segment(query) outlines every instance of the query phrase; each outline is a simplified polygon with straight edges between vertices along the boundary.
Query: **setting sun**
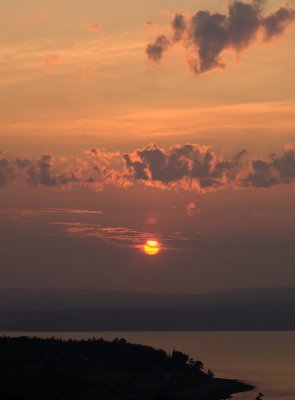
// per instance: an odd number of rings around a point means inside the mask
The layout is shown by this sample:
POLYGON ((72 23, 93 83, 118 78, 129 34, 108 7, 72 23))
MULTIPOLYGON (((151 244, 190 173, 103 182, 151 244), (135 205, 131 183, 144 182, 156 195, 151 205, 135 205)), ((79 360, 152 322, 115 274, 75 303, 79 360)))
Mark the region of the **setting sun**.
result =
POLYGON ((156 255, 159 251, 160 249, 159 244, 158 242, 153 240, 148 240, 144 246, 144 250, 146 254, 151 255, 156 255))

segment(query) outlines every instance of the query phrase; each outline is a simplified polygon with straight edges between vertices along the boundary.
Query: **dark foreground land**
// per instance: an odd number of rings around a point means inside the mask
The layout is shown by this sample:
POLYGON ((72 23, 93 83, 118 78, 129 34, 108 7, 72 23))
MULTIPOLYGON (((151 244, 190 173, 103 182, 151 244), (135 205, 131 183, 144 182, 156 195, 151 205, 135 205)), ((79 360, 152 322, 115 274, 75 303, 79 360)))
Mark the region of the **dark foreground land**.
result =
POLYGON ((156 350, 150 347, 128 343, 123 339, 117 339, 111 342, 96 339, 84 341, 30 338, 26 337, 17 338, 1 337, 0 342, 0 400, 104 400, 130 399, 163 400, 185 399, 200 400, 216 400, 230 398, 230 394, 252 390, 253 386, 233 380, 216 379, 210 370, 205 373, 202 362, 193 360, 183 353, 174 350, 170 356, 162 350, 156 350))

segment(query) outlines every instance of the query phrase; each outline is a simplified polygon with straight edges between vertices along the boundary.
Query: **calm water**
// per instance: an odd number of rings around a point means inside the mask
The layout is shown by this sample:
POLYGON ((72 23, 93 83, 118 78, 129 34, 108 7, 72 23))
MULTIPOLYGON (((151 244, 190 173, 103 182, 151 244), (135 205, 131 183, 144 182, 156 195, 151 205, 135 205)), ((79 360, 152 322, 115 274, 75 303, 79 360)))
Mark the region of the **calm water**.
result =
POLYGON ((211 368, 218 377, 235 378, 250 382, 257 386, 257 390, 246 394, 238 395, 234 399, 253 400, 257 392, 261 390, 265 395, 265 399, 280 400, 295 400, 295 332, 119 332, 95 332, 49 333, 27 332, 19 333, 5 332, 6 335, 15 336, 27 335, 31 336, 81 339, 83 338, 102 337, 108 340, 117 337, 123 337, 134 343, 151 345, 156 348, 162 348, 169 352, 175 349, 185 352, 194 358, 202 360, 207 368, 211 368))

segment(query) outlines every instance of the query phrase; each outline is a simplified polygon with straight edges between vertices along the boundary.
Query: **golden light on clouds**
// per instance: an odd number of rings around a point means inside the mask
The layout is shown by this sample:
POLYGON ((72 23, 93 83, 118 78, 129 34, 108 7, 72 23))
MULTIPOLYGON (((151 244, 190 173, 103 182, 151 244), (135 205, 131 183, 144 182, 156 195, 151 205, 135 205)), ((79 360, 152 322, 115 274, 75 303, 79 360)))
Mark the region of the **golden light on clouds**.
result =
POLYGON ((160 246, 158 241, 152 240, 148 240, 144 246, 144 252, 148 255, 154 255, 158 254, 160 250, 160 246))

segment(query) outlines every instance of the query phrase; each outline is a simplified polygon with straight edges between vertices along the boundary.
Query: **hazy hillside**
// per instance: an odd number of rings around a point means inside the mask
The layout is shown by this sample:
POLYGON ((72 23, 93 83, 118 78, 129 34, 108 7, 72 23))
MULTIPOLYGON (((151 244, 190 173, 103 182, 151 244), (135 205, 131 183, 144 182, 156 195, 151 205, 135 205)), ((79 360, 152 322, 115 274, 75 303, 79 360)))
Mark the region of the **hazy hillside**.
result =
POLYGON ((282 289, 268 289, 240 290, 210 293, 198 295, 181 295, 128 292, 124 293, 110 292, 101 292, 61 289, 0 289, 0 331, 121 331, 136 330, 140 331, 163 330, 258 330, 295 330, 295 317, 294 313, 295 299, 295 288, 284 288, 282 289))
POLYGON ((142 308, 157 307, 196 306, 230 305, 245 304, 295 304, 295 288, 282 288, 235 290, 208 293, 196 295, 169 294, 161 293, 121 292, 103 292, 72 289, 66 289, 46 288, 34 289, 20 288, 6 289, 2 288, 0 291, 0 310, 49 310, 115 308, 142 308))

